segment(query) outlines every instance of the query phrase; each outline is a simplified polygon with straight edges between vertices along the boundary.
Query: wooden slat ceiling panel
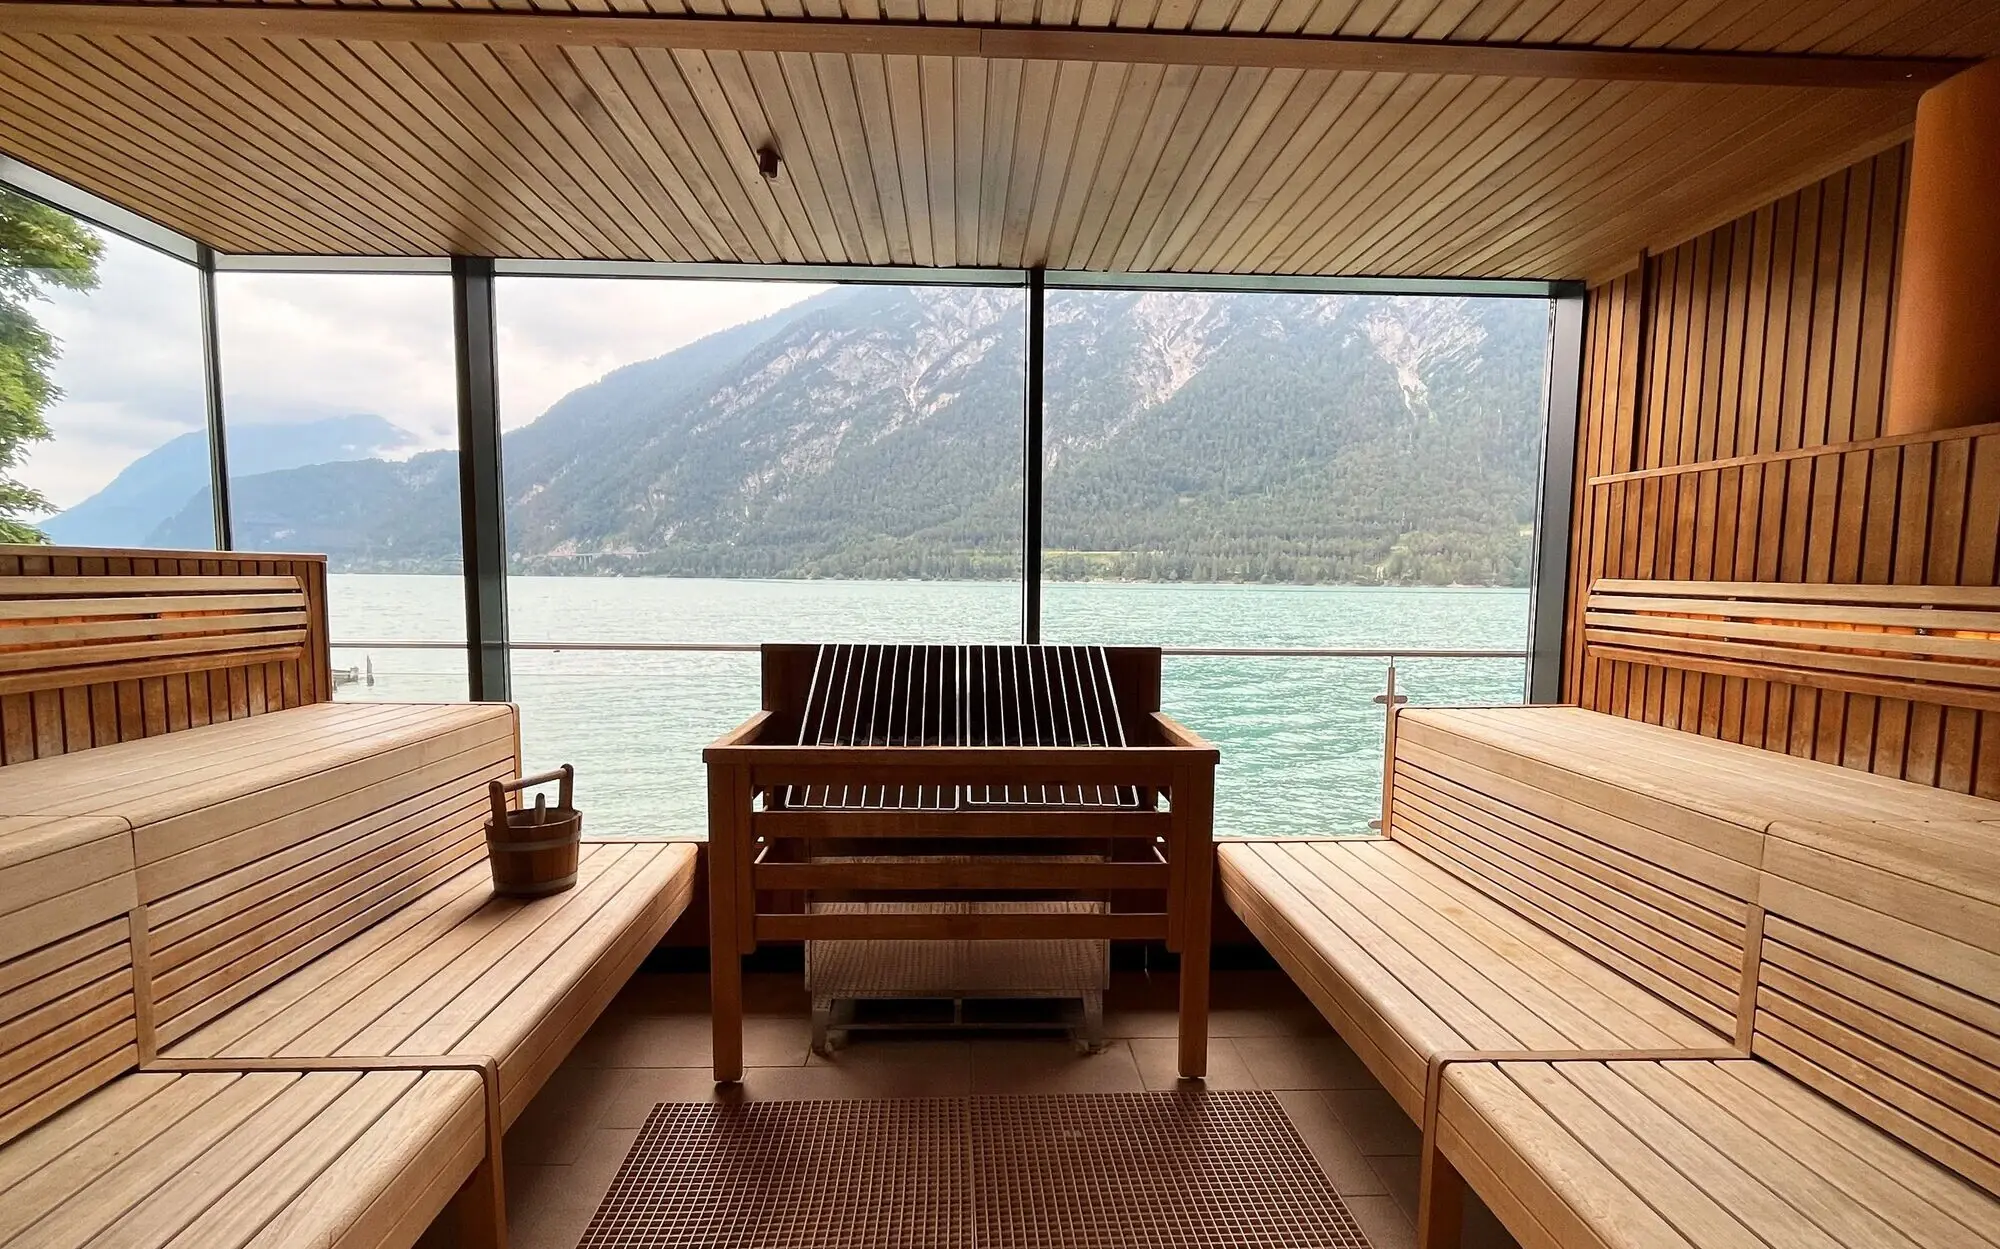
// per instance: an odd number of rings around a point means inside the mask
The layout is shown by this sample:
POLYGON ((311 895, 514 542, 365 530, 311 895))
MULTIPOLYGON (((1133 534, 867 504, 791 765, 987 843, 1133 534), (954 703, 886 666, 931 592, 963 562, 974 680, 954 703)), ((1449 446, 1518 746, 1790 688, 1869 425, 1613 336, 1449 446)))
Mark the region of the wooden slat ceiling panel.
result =
MULTIPOLYGON (((318 7, 404 8, 575 13, 637 13, 838 18, 864 20, 963 22, 1309 34, 1513 43, 1583 44, 1612 47, 1823 54, 1986 57, 2000 55, 2000 7, 1987 0, 1598 0, 686 0, 319 0, 303 0, 318 7)), ((221 0, 251 5, 290 6, 300 0, 221 0)))
POLYGON ((1503 78, 1457 75, 621 47, 22 35, 0 38, 0 148, 227 251, 799 262, 1396 275, 1575 277, 1601 274, 1898 139, 1910 123, 1913 96, 1904 92, 1503 78), (781 178, 764 181, 753 156, 767 142, 785 154, 781 178))

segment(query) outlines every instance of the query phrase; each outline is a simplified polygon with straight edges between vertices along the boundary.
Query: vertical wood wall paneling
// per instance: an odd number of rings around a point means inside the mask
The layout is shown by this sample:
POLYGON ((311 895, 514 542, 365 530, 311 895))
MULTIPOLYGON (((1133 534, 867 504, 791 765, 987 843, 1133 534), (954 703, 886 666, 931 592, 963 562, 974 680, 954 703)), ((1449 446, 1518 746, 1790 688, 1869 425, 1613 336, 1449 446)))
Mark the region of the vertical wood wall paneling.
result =
POLYGON ((1565 697, 1586 707, 1950 789, 2000 797, 2000 714, 1591 658, 1582 642, 1582 606, 1590 584, 1601 577, 1989 585, 2000 575, 2000 435, 1991 428, 1885 440, 1880 435, 1908 153, 1898 147, 1659 255, 1590 291, 1575 511, 1565 697))
POLYGON ((0 766, 332 699, 324 559, 316 558, 202 556, 175 552, 89 550, 52 547, 45 553, 0 553, 0 576, 173 576, 296 575, 307 596, 309 624, 304 652, 297 660, 277 660, 0 696, 0 766))

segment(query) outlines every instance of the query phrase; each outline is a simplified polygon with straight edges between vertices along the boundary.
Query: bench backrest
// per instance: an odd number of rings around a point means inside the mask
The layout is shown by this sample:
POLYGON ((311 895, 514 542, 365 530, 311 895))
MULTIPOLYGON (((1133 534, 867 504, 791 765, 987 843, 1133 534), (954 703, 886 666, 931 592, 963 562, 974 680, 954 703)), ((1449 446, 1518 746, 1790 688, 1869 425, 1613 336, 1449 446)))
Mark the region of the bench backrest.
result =
POLYGON ((1988 710, 2000 710, 2000 588, 1971 586, 1855 585, 1600 579, 1593 585, 1586 604, 1585 643, 1592 658, 1988 710))
POLYGON ((1780 822, 1771 828, 1765 854, 1764 935, 1759 972, 1753 1053, 1990 1191, 2000 1192, 2000 824, 1965 822, 1841 827, 1780 822))
POLYGON ((229 557, 189 552, 134 552, 0 545, 0 763, 14 763, 330 699, 325 606, 323 557, 229 557))
POLYGON ((1611 719, 1561 708, 1521 708, 1492 711, 1405 710, 1397 716, 1386 830, 1394 838, 1461 879, 1677 1005, 1730 1040, 1741 1035, 1761 831, 1660 797, 1668 783, 1650 793, 1589 773, 1580 762, 1604 748, 1593 732, 1626 728, 1627 722, 1569 724, 1611 719), (1576 769, 1551 761, 1564 756, 1579 762, 1576 769))
POLYGON ((0 1145, 135 1066, 137 1038, 131 918, 135 896, 132 837, 124 821, 108 818, 0 817, 0 1145))
POLYGON ((306 734, 289 748, 324 765, 308 774, 244 784, 240 793, 180 815, 140 825, 136 832, 138 886, 146 923, 149 973, 145 987, 158 1045, 166 1046, 483 858, 488 781, 512 776, 517 768, 516 726, 509 706, 471 704, 454 707, 343 706, 341 716, 376 713, 375 732, 401 735, 394 745, 357 757, 349 729, 347 747, 306 734))

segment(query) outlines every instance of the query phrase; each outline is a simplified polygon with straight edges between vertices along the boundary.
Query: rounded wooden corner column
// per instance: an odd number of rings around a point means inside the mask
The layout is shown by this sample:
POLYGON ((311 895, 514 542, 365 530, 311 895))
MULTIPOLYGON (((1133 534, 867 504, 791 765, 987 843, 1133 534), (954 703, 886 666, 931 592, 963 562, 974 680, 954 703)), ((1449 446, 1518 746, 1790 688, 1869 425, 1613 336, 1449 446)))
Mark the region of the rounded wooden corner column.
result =
POLYGON ((1917 433, 2000 421, 2000 58, 1961 73, 1926 92, 1919 101, 1897 292, 1886 433, 1917 433))

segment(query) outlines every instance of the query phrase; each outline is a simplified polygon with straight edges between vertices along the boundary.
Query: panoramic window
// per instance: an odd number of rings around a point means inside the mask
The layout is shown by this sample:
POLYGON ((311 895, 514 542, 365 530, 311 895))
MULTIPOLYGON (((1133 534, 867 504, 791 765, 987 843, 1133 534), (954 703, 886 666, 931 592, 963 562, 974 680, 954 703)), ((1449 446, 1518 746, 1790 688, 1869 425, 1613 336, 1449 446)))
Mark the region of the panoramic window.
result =
POLYGON ((1019 637, 1024 297, 1018 289, 626 279, 502 278, 498 306, 513 679, 529 769, 578 763, 577 799, 595 835, 703 836, 707 794, 699 749, 761 705, 755 644, 769 640, 1015 642, 1019 637))
POLYGON ((324 553, 329 557, 329 603, 336 699, 463 700, 468 692, 458 484, 456 395, 450 284, 444 275, 224 273, 216 277, 232 537, 237 550, 324 553))
POLYGON ((0 541, 48 541, 81 547, 214 547, 198 274, 193 266, 12 192, 0 190, 0 541))
POLYGON ((1386 655, 1315 655, 1312 651, 1396 651, 1400 692, 1419 702, 1518 702, 1523 698, 1534 509, 1541 445, 1548 304, 1537 300, 1197 292, 1051 291, 1046 299, 1044 639, 1054 642, 1155 644, 1222 653, 1168 656, 1164 679, 1166 709, 1219 746, 1218 835, 1363 833, 1379 808, 1386 655), (1497 657, 1438 656, 1437 651, 1500 651, 1497 657))

